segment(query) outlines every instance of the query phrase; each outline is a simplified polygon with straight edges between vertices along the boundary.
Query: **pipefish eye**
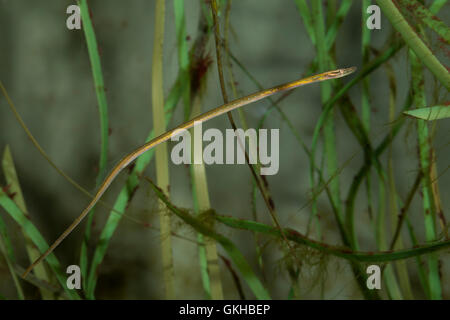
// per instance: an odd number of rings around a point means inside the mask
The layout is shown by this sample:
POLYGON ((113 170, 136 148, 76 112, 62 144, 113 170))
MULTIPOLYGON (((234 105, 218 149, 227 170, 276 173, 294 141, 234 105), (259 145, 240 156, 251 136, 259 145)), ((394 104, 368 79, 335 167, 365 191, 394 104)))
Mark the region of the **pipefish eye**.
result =
POLYGON ((342 69, 341 70, 345 75, 350 74, 356 71, 357 69, 357 67, 353 66, 353 67, 342 69))
POLYGON ((351 67, 349 68, 341 69, 329 72, 326 76, 328 78, 337 78, 345 76, 350 74, 354 72, 357 68, 355 67, 351 67))

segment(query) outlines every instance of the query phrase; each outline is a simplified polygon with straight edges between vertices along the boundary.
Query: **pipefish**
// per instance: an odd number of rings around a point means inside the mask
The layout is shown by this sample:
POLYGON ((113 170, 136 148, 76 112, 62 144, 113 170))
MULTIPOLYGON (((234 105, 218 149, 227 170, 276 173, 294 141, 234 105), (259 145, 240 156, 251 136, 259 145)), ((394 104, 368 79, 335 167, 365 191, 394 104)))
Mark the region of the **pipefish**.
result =
POLYGON ((122 158, 111 171, 100 186, 92 199, 82 212, 71 224, 54 242, 43 254, 26 269, 22 276, 25 278, 31 270, 51 253, 81 222, 100 199, 117 176, 124 169, 139 156, 171 138, 178 131, 184 129, 188 129, 194 126, 194 124, 207 121, 223 114, 271 96, 274 94, 283 92, 306 85, 318 82, 344 77, 354 72, 357 67, 350 67, 326 72, 290 82, 257 92, 222 105, 193 118, 166 132, 139 147, 122 158))

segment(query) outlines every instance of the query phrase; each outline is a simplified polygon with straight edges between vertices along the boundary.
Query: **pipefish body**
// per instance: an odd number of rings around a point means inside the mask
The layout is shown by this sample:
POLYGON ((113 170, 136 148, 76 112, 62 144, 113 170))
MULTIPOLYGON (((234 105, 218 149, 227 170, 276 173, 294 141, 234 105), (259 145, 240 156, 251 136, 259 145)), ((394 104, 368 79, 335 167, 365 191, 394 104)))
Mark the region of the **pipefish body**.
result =
POLYGON ((274 94, 283 92, 309 84, 344 77, 354 72, 357 67, 350 67, 326 72, 276 86, 272 88, 257 92, 252 94, 232 101, 202 114, 164 133, 139 147, 120 160, 105 179, 90 202, 78 217, 72 223, 55 241, 39 258, 28 267, 22 276, 25 278, 31 270, 51 253, 81 222, 100 199, 117 176, 124 169, 132 162, 141 155, 160 144, 168 140, 178 131, 184 129, 188 129, 194 126, 194 124, 207 121, 223 114, 268 97, 274 94))

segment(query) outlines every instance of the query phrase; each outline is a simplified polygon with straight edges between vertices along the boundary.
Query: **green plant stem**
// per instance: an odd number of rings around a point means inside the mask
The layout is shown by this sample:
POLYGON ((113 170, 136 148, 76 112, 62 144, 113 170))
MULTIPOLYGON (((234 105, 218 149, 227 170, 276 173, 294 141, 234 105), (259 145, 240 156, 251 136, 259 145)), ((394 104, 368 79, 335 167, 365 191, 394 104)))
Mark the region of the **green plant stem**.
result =
MULTIPOLYGON (((108 113, 107 102, 102 71, 99 52, 95 33, 91 19, 90 12, 87 2, 87 0, 79 0, 78 4, 80 8, 86 42, 90 59, 94 85, 98 104, 100 121, 101 143, 99 165, 98 173, 96 181, 97 188, 102 181, 102 180, 106 172, 106 168, 108 155, 108 144, 109 136, 108 113)), ((81 247, 80 260, 80 266, 83 277, 83 287, 85 290, 89 287, 86 281, 88 277, 88 244, 90 240, 92 226, 95 208, 93 208, 88 215, 84 237, 81 247)))
MULTIPOLYGON (((321 1, 313 1, 311 5, 312 7, 312 17, 315 29, 316 42, 319 70, 325 70, 329 68, 328 53, 326 49, 324 20, 321 1)), ((337 158, 335 138, 334 123, 333 116, 332 113, 324 124, 324 129, 323 133, 324 141, 324 155, 327 160, 327 171, 330 176, 335 173, 338 167, 337 163, 338 159, 337 158)), ((334 180, 330 182, 330 190, 338 212, 341 215, 342 206, 340 196, 339 180, 337 176, 334 180)), ((331 82, 321 83, 321 93, 322 103, 325 103, 330 98, 332 89, 331 82)), ((316 215, 317 231, 320 239, 320 229, 317 217, 316 215)), ((314 188, 314 179, 312 175, 312 183, 314 188)))
MULTIPOLYGON (((152 70, 152 96, 153 118, 153 124, 154 132, 156 136, 163 134, 166 130, 164 110, 163 81, 163 50, 164 32, 165 10, 165 0, 156 0, 155 5, 155 25, 153 49, 152 70)), ((160 214, 160 237, 162 257, 162 265, 164 278, 165 292, 166 299, 175 299, 175 285, 173 259, 171 237, 171 221, 169 213, 164 208, 163 203, 159 202, 160 214)), ((167 144, 161 144, 155 148, 156 179, 159 187, 168 195, 169 193, 169 173, 167 144)))
MULTIPOLYGON (((4 151, 2 161, 2 165, 5 178, 8 185, 8 190, 11 194, 15 194, 13 200, 22 212, 30 219, 28 212, 20 185, 12 155, 9 145, 7 145, 4 151)), ((22 228, 22 232, 24 237, 26 249, 30 263, 36 260, 40 255, 40 253, 24 230, 22 228)), ((34 270, 34 272, 36 277, 41 280, 49 282, 50 277, 43 263, 34 270)), ((40 287, 40 293, 43 300, 51 300, 55 298, 52 293, 40 287)))
POLYGON ((450 74, 446 68, 442 65, 425 43, 421 40, 419 36, 408 23, 392 0, 377 0, 377 2, 383 12, 388 18, 395 29, 402 35, 403 39, 409 47, 423 63, 435 76, 447 90, 450 90, 450 74))
MULTIPOLYGON (((436 214, 433 201, 430 173, 431 173, 432 149, 427 123, 425 120, 417 120, 417 127, 419 151, 419 161, 421 170, 423 174, 422 186, 424 215, 425 233, 427 241, 432 241, 436 239, 435 224, 435 218, 436 214)), ((414 105, 419 108, 426 106, 426 102, 423 77, 422 66, 417 56, 410 49, 410 54, 412 73, 412 84, 414 92, 414 105)), ((431 299, 442 299, 442 295, 439 272, 439 261, 436 255, 432 254, 428 256, 428 280, 430 288, 430 293, 431 299)))
MULTIPOLYGON (((215 240, 207 237, 202 239, 204 243, 206 260, 210 283, 210 288, 211 298, 214 300, 223 300, 222 282, 221 282, 219 265, 217 249, 215 240)), ((194 161, 191 165, 195 191, 195 193, 198 203, 198 209, 199 213, 207 211, 211 209, 206 172, 204 163, 198 164, 194 161)), ((194 159, 203 156, 202 139, 193 141, 193 155, 194 159), (195 144, 200 144, 196 146, 195 144)), ((196 95, 193 108, 192 117, 198 116, 201 112, 200 98, 196 95)))
MULTIPOLYGON (((332 246, 322 242, 313 240, 302 235, 298 232, 290 228, 286 228, 285 231, 289 240, 301 245, 305 245, 309 247, 331 255, 355 262, 370 262, 377 263, 389 262, 411 258, 437 251, 438 250, 444 250, 450 246, 450 240, 434 242, 430 244, 426 244, 415 248, 395 251, 373 252, 368 252, 354 251, 350 249, 336 246, 332 246)), ((216 214, 215 216, 216 220, 230 227, 244 230, 255 231, 279 238, 281 237, 280 231, 276 228, 260 223, 252 221, 234 218, 216 214)))

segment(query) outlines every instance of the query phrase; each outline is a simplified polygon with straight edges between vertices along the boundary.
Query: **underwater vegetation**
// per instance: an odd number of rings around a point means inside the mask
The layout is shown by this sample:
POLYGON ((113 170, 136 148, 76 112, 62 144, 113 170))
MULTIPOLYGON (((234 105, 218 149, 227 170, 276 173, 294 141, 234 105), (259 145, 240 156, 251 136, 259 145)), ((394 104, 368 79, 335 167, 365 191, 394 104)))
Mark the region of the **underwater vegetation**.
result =
POLYGON ((1 116, 0 265, 0 299, 434 299, 450 299, 450 245, 448 217, 449 163, 450 30, 447 24, 450 8, 446 0, 423 1, 417 0, 278 0, 188 0, 108 0, 50 1, 6 0, 0 3, 0 108, 1 116))

